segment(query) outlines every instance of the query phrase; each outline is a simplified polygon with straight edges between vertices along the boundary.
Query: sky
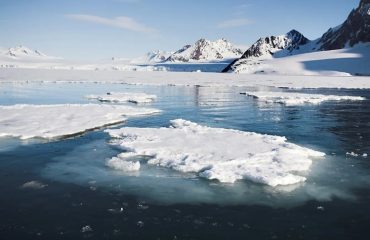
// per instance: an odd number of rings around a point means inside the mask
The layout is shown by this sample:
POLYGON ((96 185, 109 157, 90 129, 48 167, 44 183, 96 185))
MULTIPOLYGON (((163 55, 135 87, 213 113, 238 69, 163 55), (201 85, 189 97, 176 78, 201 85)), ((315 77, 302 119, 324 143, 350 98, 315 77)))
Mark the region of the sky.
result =
POLYGON ((143 0, 0 0, 0 47, 7 48, 22 45, 39 50, 49 55, 78 60, 101 59, 115 57, 130 58, 140 56, 151 50, 174 51, 201 38, 213 40, 224 38, 237 45, 246 46, 253 44, 259 37, 284 34, 295 28, 311 40, 320 37, 328 28, 337 26, 345 20, 352 9, 357 7, 359 0, 312 0, 308 1, 288 0, 143 0))

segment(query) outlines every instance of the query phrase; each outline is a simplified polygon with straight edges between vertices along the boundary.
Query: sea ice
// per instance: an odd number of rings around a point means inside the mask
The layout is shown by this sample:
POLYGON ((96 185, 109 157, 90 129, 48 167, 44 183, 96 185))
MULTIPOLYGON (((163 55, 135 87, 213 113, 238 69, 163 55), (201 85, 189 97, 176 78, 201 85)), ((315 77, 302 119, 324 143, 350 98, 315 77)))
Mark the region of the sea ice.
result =
POLYGON ((349 155, 354 157, 358 157, 359 155, 353 152, 346 152, 346 155, 349 155))
POLYGON ((293 92, 268 92, 262 91, 260 92, 246 92, 245 94, 267 103, 279 103, 287 105, 292 105, 315 104, 319 104, 325 101, 358 101, 365 100, 365 97, 349 96, 328 95, 316 94, 297 93, 293 92))
POLYGON ((85 225, 87 226, 83 226, 81 229, 81 232, 84 233, 88 232, 92 232, 93 230, 90 225, 85 225))
MULTIPOLYGON (((183 172, 193 172, 206 179, 216 179, 222 182, 229 183, 244 179, 273 186, 294 184, 305 181, 304 172, 308 171, 312 163, 312 158, 322 157, 326 154, 287 142, 285 137, 274 136, 228 129, 206 127, 186 120, 179 119, 171 121, 171 127, 165 128, 135 128, 129 127, 118 129, 106 130, 114 139, 111 144, 120 146, 125 152, 110 160, 120 164, 125 161, 129 162, 123 165, 124 169, 134 163, 130 162, 134 157, 149 156, 148 164, 169 168, 183 172)), ((115 163, 113 167, 117 169, 115 163)))
POLYGON ((160 110, 148 108, 138 108, 127 106, 122 106, 91 104, 68 104, 46 105, 25 105, 0 106, 0 137, 9 136, 18 137, 22 139, 37 137, 49 139, 73 135, 104 126, 123 122, 128 117, 141 115, 158 113, 160 110))
POLYGON ((87 95, 86 98, 91 99, 97 99, 98 101, 105 102, 118 102, 122 103, 124 102, 141 103, 148 103, 153 101, 156 99, 156 95, 151 95, 143 93, 133 93, 113 92, 109 92, 109 93, 102 95, 87 95))
POLYGON ((24 183, 21 187, 21 188, 34 189, 42 189, 48 186, 47 184, 44 184, 38 181, 31 181, 24 183))
POLYGON ((123 154, 118 155, 118 157, 114 157, 108 160, 106 164, 107 166, 117 170, 126 171, 124 172, 138 171, 140 168, 140 162, 138 161, 127 161, 124 159, 130 157, 127 155, 135 155, 133 154, 127 153, 129 154, 121 153, 123 154))

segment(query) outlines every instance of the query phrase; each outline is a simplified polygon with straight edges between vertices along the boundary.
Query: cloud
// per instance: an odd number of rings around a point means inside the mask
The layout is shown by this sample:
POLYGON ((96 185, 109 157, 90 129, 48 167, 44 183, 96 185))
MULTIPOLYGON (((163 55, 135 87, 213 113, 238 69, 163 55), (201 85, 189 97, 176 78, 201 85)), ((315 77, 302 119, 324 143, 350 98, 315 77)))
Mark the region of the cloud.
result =
POLYGON ((110 26, 136 32, 147 33, 155 33, 158 31, 155 29, 147 26, 138 22, 132 18, 124 16, 121 16, 113 18, 106 18, 98 16, 81 14, 69 14, 65 16, 70 19, 81 21, 89 22, 97 24, 110 26))
POLYGON ((245 3, 240 5, 239 5, 235 7, 234 6, 233 12, 235 16, 239 16, 240 17, 245 16, 253 5, 249 3, 245 3))
POLYGON ((218 24, 218 27, 221 28, 233 28, 240 27, 252 24, 253 22, 251 20, 244 18, 236 18, 238 19, 233 19, 227 20, 218 24))

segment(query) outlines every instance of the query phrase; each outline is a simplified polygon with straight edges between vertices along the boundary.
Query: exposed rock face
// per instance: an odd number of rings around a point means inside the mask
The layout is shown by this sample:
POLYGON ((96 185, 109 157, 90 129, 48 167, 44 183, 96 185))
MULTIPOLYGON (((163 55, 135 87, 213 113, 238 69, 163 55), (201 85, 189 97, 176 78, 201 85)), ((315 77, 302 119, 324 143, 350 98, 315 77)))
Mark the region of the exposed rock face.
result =
POLYGON ((161 62, 165 61, 168 57, 170 54, 170 53, 163 51, 158 50, 156 51, 155 51, 147 53, 147 61, 151 63, 154 62, 154 63, 161 62))
POLYGON ((238 68, 244 67, 248 64, 250 68, 254 68, 253 64, 258 67, 265 57, 284 57, 290 55, 308 52, 331 50, 341 49, 347 47, 352 47, 357 44, 363 42, 363 43, 370 42, 370 0, 361 0, 359 6, 350 13, 346 21, 337 27, 329 29, 322 37, 314 41, 309 40, 296 30, 291 31, 285 35, 279 36, 272 36, 264 38, 261 38, 244 53, 241 58, 234 61, 221 72, 237 72, 238 68), (305 47, 305 51, 299 51, 300 46, 306 45, 309 47, 305 47))
POLYGON ((276 52, 282 50, 287 50, 289 53, 295 49, 299 49, 299 46, 305 44, 309 42, 309 40, 296 30, 292 30, 285 35, 277 36, 272 36, 264 38, 261 38, 254 44, 243 54, 241 58, 259 57, 266 55, 272 55, 276 52))
POLYGON ((187 62, 190 60, 184 57, 186 56, 183 56, 183 53, 188 49, 193 46, 190 45, 186 45, 180 49, 167 58, 165 61, 175 62, 178 61, 183 62, 187 62))
POLYGON ((205 61, 220 60, 230 58, 236 58, 240 57, 243 53, 241 49, 234 47, 231 43, 224 39, 220 39, 216 41, 211 41, 204 39, 200 39, 193 45, 187 45, 182 48, 171 55, 166 61, 173 62, 182 62, 201 61, 205 61))
POLYGON ((227 72, 232 71, 235 67, 240 65, 245 59, 252 58, 258 58, 269 57, 273 56, 277 52, 281 53, 282 56, 291 54, 292 51, 297 50, 303 45, 307 44, 310 41, 299 32, 295 30, 291 30, 291 31, 284 35, 276 36, 272 36, 264 38, 261 38, 255 43, 244 53, 240 59, 235 60, 225 68, 222 72, 227 72))
POLYGON ((321 38, 318 43, 319 45, 319 50, 330 50, 341 49, 347 46, 351 47, 358 43, 363 42, 370 42, 370 0, 361 0, 358 8, 353 10, 349 15, 347 19, 344 23, 337 27, 333 29, 329 29, 321 38))

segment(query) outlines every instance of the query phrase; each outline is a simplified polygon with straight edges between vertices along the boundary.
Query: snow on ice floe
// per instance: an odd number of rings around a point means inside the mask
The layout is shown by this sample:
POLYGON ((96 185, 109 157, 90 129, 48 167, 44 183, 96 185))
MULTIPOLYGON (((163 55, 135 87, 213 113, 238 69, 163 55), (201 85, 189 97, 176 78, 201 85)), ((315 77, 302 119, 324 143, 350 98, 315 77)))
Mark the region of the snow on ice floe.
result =
POLYGON ((129 157, 133 157, 136 155, 133 153, 122 153, 117 156, 119 157, 114 157, 107 161, 106 165, 109 167, 110 167, 117 170, 121 170, 127 172, 138 171, 140 168, 140 162, 138 161, 126 161, 128 160, 122 161, 122 159, 128 159, 129 157))
POLYGON ((153 101, 157 98, 156 95, 152 95, 143 93, 133 93, 113 92, 109 92, 109 93, 101 95, 87 95, 86 98, 91 99, 97 99, 98 101, 105 102, 118 102, 122 103, 126 102, 139 103, 148 103, 153 101))
POLYGON ((319 104, 325 101, 358 101, 365 100, 365 97, 351 96, 325 95, 319 94, 308 94, 304 93, 286 92, 266 92, 263 91, 259 92, 246 92, 245 94, 267 103, 278 103, 288 105, 292 105, 315 104, 319 104))
POLYGON ((305 181, 304 173, 309 170, 314 158, 322 157, 326 154, 287 142, 285 137, 274 136, 228 129, 206 127, 186 120, 179 119, 171 121, 171 127, 165 128, 135 128, 129 127, 118 129, 106 130, 114 139, 111 143, 120 147, 126 151, 106 163, 115 169, 132 170, 139 170, 138 160, 144 156, 149 157, 148 164, 172 169, 183 172, 195 172, 201 177, 218 180, 222 182, 229 183, 244 179, 272 186, 293 184, 305 181))
POLYGON ((37 189, 42 189, 48 186, 47 184, 43 184, 42 182, 36 181, 31 181, 24 183, 21 187, 21 188, 26 189, 34 189, 39 190, 37 189))
POLYGON ((0 137, 9 136, 18 137, 22 139, 37 137, 49 139, 72 135, 104 126, 122 122, 128 117, 141 115, 158 113, 161 110, 146 108, 138 108, 127 106, 101 105, 95 104, 68 104, 46 105, 20 105, 0 106, 0 137))

